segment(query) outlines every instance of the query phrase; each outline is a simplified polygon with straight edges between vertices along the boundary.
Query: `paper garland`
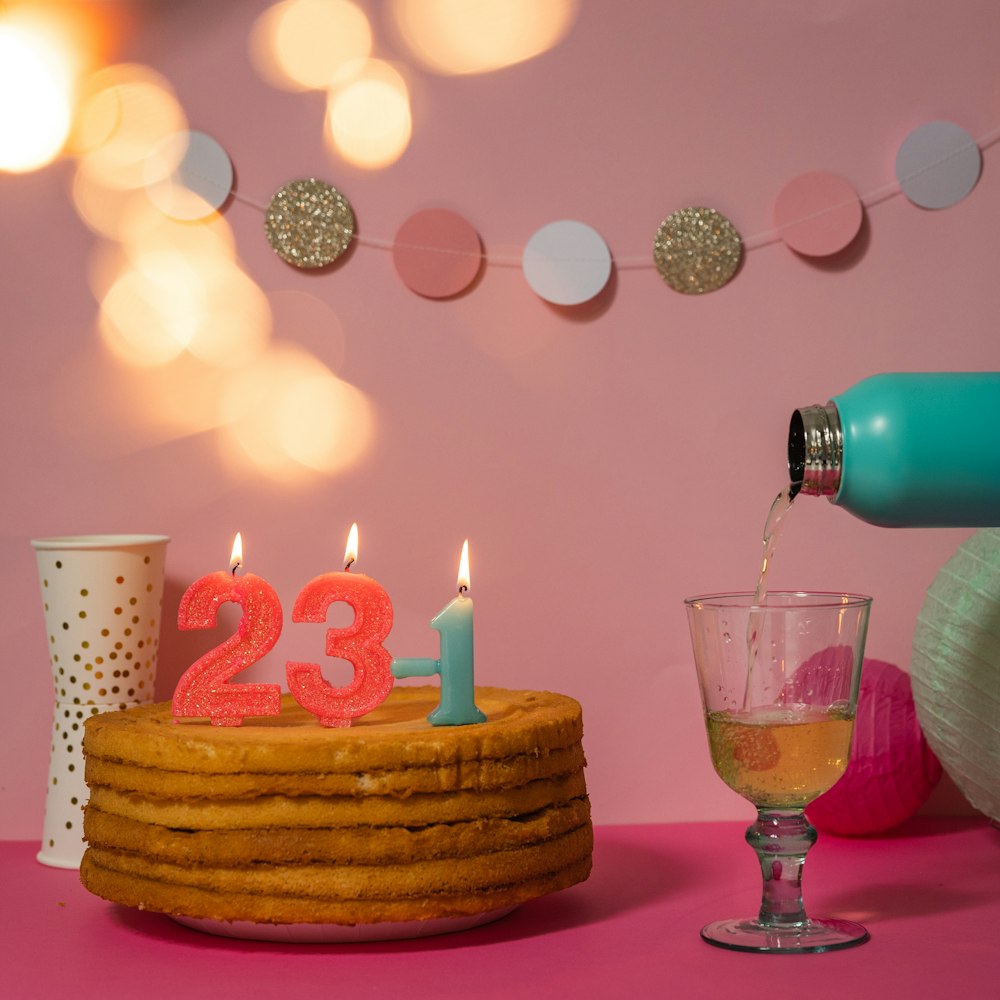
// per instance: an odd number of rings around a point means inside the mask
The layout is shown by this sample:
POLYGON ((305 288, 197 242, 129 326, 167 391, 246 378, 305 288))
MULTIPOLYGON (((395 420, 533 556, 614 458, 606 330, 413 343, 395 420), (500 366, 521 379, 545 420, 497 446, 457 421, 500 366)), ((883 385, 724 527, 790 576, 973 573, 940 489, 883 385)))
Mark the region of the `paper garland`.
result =
POLYGON ((942 209, 956 204, 969 194, 978 180, 981 168, 981 153, 974 139, 958 125, 945 121, 934 121, 921 126, 910 134, 899 149, 896 161, 896 173, 901 189, 908 199, 918 206, 929 209, 942 209))
POLYGON ((354 234, 355 218, 349 202, 331 185, 313 178, 291 182, 280 189, 273 197, 266 211, 265 227, 268 240, 275 253, 285 261, 299 268, 312 269, 329 265, 346 251, 354 234))
POLYGON ((392 247, 393 261, 401 280, 414 292, 428 298, 441 299, 457 295, 469 287, 476 278, 482 266, 483 254, 479 235, 469 222, 455 212, 443 209, 429 209, 412 215, 398 230, 392 247))
POLYGON ((202 133, 180 133, 166 143, 171 150, 184 141, 189 147, 169 174, 170 189, 164 193, 164 178, 155 171, 146 180, 151 196, 166 214, 185 219, 199 218, 220 207, 230 196, 265 211, 265 233, 276 254, 293 266, 304 269, 324 268, 341 258, 353 241, 391 251, 398 276, 414 292, 430 299, 447 299, 464 291, 476 280, 484 263, 519 264, 530 287, 540 297, 556 305, 575 306, 594 298, 606 285, 613 266, 655 266, 667 285, 683 294, 701 294, 722 288, 738 273, 745 252, 778 242, 807 257, 829 256, 845 249, 858 236, 865 208, 900 193, 920 208, 939 209, 954 205, 973 191, 982 170, 982 149, 1000 139, 1000 129, 978 141, 954 122, 934 121, 913 130, 897 151, 895 184, 861 198, 844 178, 816 170, 793 179, 779 192, 774 205, 775 230, 744 240, 732 222, 713 208, 692 205, 673 212, 660 224, 653 242, 652 258, 615 259, 599 234, 585 223, 566 219, 542 227, 528 240, 520 260, 499 258, 484 252, 480 236, 464 217, 444 209, 429 209, 411 216, 400 227, 393 242, 356 236, 353 207, 334 186, 314 178, 290 182, 278 191, 265 208, 232 191, 232 167, 222 148, 202 133), (195 203, 177 197, 177 188, 187 188, 196 196, 195 203))
POLYGON ((535 232, 526 245, 522 259, 522 267, 526 280, 538 296, 553 304, 569 306, 589 301, 602 291, 610 277, 612 262, 610 251, 601 236, 592 228, 580 222, 565 220, 551 223, 535 232))
POLYGON ((801 175, 787 184, 779 194, 774 207, 775 225, 782 240, 793 250, 807 256, 826 256, 834 254, 847 247, 858 234, 863 220, 863 211, 860 199, 847 181, 833 174, 818 171, 801 175))
POLYGON ((692 207, 675 212, 662 223, 654 241, 654 260, 661 275, 668 285, 681 293, 698 294, 719 289, 732 278, 739 266, 743 250, 742 241, 734 226, 722 215, 710 208, 692 207))

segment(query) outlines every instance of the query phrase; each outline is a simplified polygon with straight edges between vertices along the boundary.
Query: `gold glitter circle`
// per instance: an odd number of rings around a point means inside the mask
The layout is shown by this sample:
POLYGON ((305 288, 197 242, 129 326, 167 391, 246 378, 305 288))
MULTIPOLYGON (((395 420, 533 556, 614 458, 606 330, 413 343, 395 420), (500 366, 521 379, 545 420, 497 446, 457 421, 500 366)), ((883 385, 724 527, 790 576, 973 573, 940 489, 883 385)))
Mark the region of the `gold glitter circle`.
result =
POLYGON ((699 294, 719 289, 732 278, 739 266, 742 256, 742 240, 730 221, 713 209, 702 207, 688 207, 675 212, 662 222, 655 237, 653 255, 657 268, 666 283, 679 292, 690 294, 699 294))
POLYGON ((300 268, 309 269, 323 267, 333 262, 346 251, 354 234, 355 218, 350 204, 339 191, 325 182, 311 178, 290 182, 275 193, 266 211, 265 224, 268 241, 275 253, 288 263, 300 268))

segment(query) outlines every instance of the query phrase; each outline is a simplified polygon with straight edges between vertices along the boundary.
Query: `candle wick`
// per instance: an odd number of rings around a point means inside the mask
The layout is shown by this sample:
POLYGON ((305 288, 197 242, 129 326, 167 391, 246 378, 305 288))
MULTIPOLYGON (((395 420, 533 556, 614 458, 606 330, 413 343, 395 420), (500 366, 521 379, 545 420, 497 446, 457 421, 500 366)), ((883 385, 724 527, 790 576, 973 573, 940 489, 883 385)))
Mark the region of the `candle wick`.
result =
POLYGON ((353 564, 355 560, 352 557, 345 565, 345 572, 349 572, 350 568, 353 564))
POLYGON ((242 562, 238 561, 233 564, 231 569, 231 573, 234 578, 238 569, 242 562))
POLYGON ((463 584, 458 586, 458 592, 460 596, 465 594, 468 590, 468 587, 463 584))

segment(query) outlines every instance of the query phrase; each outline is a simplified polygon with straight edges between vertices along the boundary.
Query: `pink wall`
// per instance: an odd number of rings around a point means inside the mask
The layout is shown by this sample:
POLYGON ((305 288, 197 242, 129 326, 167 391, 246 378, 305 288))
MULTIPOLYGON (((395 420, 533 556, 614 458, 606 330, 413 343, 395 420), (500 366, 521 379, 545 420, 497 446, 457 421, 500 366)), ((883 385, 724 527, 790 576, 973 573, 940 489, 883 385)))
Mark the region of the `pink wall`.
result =
MULTIPOLYGON (((479 682, 566 691, 584 703, 590 790, 599 823, 742 818, 749 808, 714 777, 708 760, 681 601, 689 593, 754 585, 764 515, 784 480, 784 432, 792 408, 821 401, 874 371, 998 368, 1000 153, 989 147, 973 194, 948 210, 921 211, 900 195, 871 207, 857 243, 832 261, 810 262, 777 243, 751 251, 731 284, 703 297, 674 293, 650 266, 619 268, 598 301, 575 309, 550 307, 530 290, 518 266, 487 265, 476 287, 447 303, 420 298, 399 282, 387 251, 363 244, 327 274, 302 274, 275 257, 264 240, 261 211, 237 200, 225 210, 242 267, 269 297, 308 291, 334 312, 340 330, 275 325, 274 339, 303 343, 370 400, 377 420, 373 444, 351 470, 290 485, 220 459, 216 433, 174 438, 153 432, 129 386, 135 377, 101 349, 90 279, 103 241, 82 224, 68 196, 74 166, 65 160, 32 175, 0 175, 3 329, 0 407, 5 469, 0 557, 6 734, 0 745, 0 838, 40 835, 53 694, 30 537, 53 534, 141 531, 171 535, 159 695, 165 698, 198 646, 170 625, 186 583, 224 564, 234 530, 244 532, 248 564, 290 601, 305 580, 337 565, 351 520, 362 525, 361 568, 391 593, 398 620, 387 644, 397 656, 432 656, 437 644, 425 622, 450 598, 461 539, 472 542, 479 682)), ((566 38, 538 58, 485 76, 441 77, 414 65, 371 1, 377 55, 409 65, 415 134, 403 158, 372 172, 340 163, 322 143, 322 96, 278 91, 262 81, 246 58, 248 30, 265 0, 239 3, 134 5, 134 27, 114 58, 152 66, 171 81, 191 123, 223 144, 236 166, 240 194, 262 204, 287 181, 313 174, 332 182, 352 200, 363 236, 387 240, 413 211, 439 205, 465 214, 495 257, 514 258, 537 227, 566 217, 593 225, 619 259, 647 257, 659 222, 676 209, 702 203, 723 212, 747 238, 770 230, 774 196, 795 175, 818 168, 842 174, 862 195, 892 182, 895 151, 912 129, 932 119, 952 119, 978 138, 1000 123, 1000 6, 972 0, 945 5, 761 0, 729 4, 583 3, 566 38)), ((792 509, 773 570, 773 587, 853 589, 875 595, 870 655, 907 666, 914 620, 933 575, 968 532, 878 530, 817 499, 792 509)), ((279 651, 255 676, 278 680, 284 658, 315 658, 317 632, 288 630, 279 651)))

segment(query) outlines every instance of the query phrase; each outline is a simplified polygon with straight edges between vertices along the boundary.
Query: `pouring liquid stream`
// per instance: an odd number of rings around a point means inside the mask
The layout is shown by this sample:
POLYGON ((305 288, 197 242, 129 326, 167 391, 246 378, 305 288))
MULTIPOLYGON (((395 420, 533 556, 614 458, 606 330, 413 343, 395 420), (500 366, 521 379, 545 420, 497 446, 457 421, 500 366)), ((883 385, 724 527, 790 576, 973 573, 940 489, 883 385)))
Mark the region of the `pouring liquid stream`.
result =
POLYGON ((749 712, 752 707, 752 693, 754 669, 759 655, 760 631, 763 615, 758 609, 766 604, 767 592, 766 580, 768 570, 772 560, 783 518, 792 505, 798 484, 789 484, 776 497, 772 503, 764 527, 762 543, 763 551, 761 567, 754 595, 753 607, 749 613, 746 636, 747 662, 748 666, 743 702, 743 712, 749 712))

